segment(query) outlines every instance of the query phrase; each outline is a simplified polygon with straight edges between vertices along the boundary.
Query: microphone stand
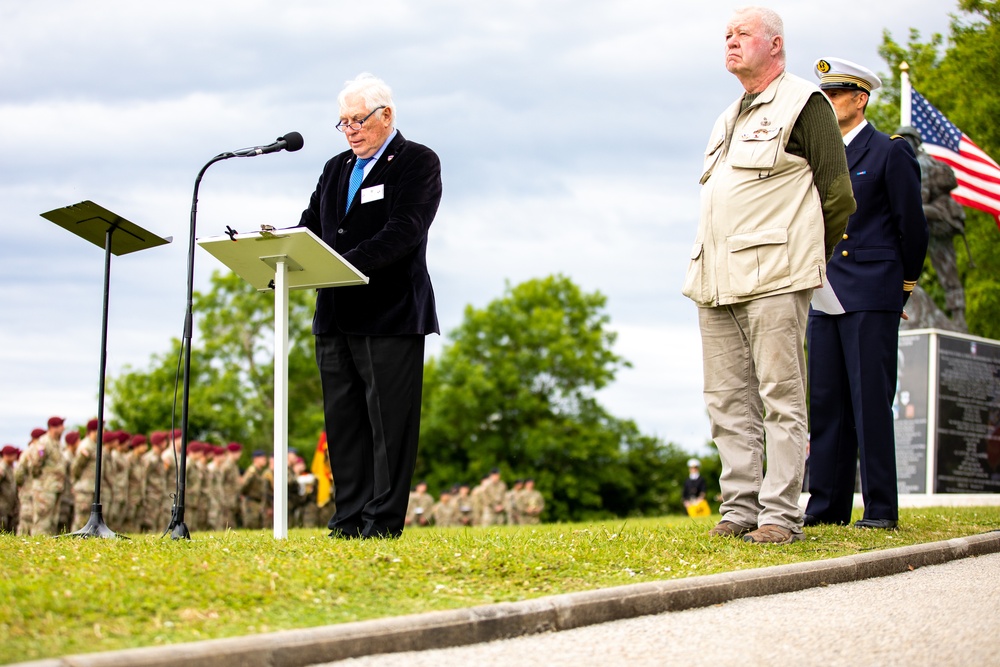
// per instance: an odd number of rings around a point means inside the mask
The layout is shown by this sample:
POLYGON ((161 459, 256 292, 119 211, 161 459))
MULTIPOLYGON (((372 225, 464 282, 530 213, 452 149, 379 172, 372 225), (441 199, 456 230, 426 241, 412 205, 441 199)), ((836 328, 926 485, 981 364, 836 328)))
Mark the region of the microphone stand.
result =
POLYGON ((193 295, 196 223, 198 195, 201 181, 208 168, 217 162, 238 156, 231 152, 215 156, 200 170, 195 181, 190 218, 190 235, 188 253, 186 296, 186 307, 182 342, 183 356, 183 382, 181 428, 181 450, 177 476, 177 490, 170 523, 165 532, 170 532, 173 540, 190 539, 190 532, 185 522, 185 497, 187 450, 189 439, 188 431, 191 353, 191 345, 193 330, 193 295))
POLYGON ((296 151, 302 147, 303 143, 299 133, 293 131, 270 146, 239 150, 220 154, 214 157, 202 167, 195 180, 190 219, 190 233, 188 254, 185 319, 182 344, 183 354, 183 382, 181 428, 181 452, 177 475, 177 492, 172 510, 170 523, 164 533, 170 532, 173 540, 190 539, 190 532, 185 522, 185 498, 187 449, 189 441, 189 408, 191 345, 193 329, 193 293, 197 204, 199 188, 203 177, 208 168, 217 162, 235 157, 249 157, 283 150, 296 151))

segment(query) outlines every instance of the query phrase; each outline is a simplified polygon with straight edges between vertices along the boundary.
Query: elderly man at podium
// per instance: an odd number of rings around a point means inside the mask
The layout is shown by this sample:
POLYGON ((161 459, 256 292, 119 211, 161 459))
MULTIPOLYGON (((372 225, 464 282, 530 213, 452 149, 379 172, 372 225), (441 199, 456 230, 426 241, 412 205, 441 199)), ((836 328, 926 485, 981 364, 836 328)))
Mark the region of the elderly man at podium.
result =
POLYGON ((395 128, 396 107, 386 83, 366 73, 348 82, 338 96, 340 119, 336 128, 344 134, 350 148, 329 160, 299 224, 311 230, 347 261, 370 278, 368 285, 318 289, 313 331, 322 386, 331 468, 335 483, 336 512, 328 524, 333 538, 399 537, 403 529, 418 442, 423 376, 424 336, 439 332, 433 291, 426 264, 427 233, 438 208, 442 191, 439 157, 429 148, 408 140, 395 128))

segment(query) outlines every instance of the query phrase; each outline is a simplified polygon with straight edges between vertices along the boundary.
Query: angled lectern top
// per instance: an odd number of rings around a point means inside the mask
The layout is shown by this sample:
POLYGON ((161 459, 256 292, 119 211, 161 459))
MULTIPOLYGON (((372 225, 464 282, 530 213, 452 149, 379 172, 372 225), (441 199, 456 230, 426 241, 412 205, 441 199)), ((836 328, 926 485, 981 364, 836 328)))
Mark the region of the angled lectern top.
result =
POLYGON ((52 210, 41 214, 41 216, 103 249, 109 250, 113 254, 118 256, 170 243, 173 237, 162 238, 148 231, 91 201, 87 200, 76 204, 52 210), (110 237, 111 247, 106 249, 106 242, 110 237))
POLYGON ((274 288, 276 267, 279 260, 285 263, 287 274, 287 288, 299 289, 368 284, 368 278, 349 263, 306 227, 245 233, 200 239, 197 243, 259 291, 268 291, 274 288))

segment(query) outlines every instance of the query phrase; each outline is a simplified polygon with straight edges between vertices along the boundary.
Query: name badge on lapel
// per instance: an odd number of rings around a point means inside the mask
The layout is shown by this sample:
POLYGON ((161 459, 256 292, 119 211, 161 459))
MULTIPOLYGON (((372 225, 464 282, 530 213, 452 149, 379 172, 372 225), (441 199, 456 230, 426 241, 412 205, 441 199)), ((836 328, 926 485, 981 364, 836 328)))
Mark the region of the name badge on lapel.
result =
POLYGON ((371 187, 362 189, 361 192, 361 205, 373 201, 384 199, 384 184, 380 184, 371 187))

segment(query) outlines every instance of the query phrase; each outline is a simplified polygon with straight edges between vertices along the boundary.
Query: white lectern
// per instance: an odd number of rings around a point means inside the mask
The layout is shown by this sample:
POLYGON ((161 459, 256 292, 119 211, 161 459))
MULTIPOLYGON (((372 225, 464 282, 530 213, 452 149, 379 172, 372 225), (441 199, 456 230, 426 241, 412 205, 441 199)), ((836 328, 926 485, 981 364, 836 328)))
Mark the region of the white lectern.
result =
POLYGON ((275 297, 274 392, 274 538, 287 539, 288 523, 287 519, 288 387, 288 293, 290 289, 303 289, 368 284, 368 278, 345 260, 307 228, 288 229, 235 234, 198 240, 198 244, 262 293, 273 289, 275 297))

